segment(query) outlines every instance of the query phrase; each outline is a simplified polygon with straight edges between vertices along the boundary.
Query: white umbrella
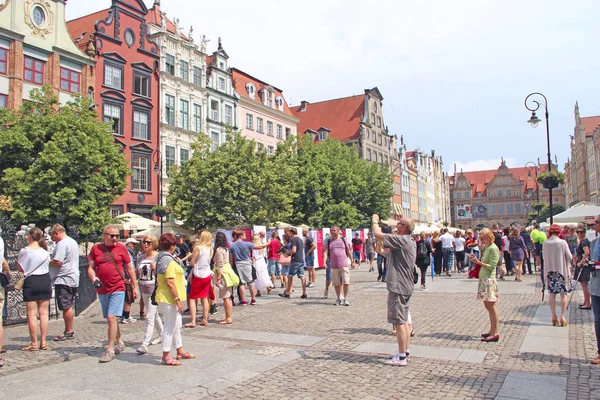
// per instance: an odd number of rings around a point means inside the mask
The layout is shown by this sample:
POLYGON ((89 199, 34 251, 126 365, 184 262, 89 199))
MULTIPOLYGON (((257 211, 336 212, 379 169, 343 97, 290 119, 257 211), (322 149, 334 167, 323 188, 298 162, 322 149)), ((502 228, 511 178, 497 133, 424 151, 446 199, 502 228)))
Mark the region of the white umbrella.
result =
POLYGON ((127 213, 117 216, 116 219, 121 222, 118 225, 122 227, 122 229, 126 231, 131 230, 146 230, 151 228, 160 224, 159 222, 149 219, 143 217, 137 214, 131 213, 127 213))
MULTIPOLYGON (((553 221, 556 223, 589 223, 594 221, 600 214, 600 206, 593 203, 587 202, 580 202, 571 207, 565 211, 559 214, 553 216, 553 221)), ((549 219, 546 221, 549 222, 549 219)))
MULTIPOLYGON (((181 226, 173 222, 163 223, 163 233, 181 234, 190 237, 192 237, 194 234, 193 230, 188 229, 181 226)), ((135 233, 134 236, 138 238, 145 236, 153 236, 160 237, 161 233, 160 222, 155 226, 150 229, 135 233)))

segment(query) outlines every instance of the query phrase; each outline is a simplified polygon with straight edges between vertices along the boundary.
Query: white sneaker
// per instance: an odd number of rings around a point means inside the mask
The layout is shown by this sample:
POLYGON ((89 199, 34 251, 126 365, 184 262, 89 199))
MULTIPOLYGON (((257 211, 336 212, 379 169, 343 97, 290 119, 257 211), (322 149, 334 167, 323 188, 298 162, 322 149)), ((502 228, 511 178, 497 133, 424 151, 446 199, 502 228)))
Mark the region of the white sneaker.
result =
POLYGON ((397 354, 391 358, 384 361, 384 364, 394 366, 407 366, 407 361, 406 357, 402 357, 402 358, 397 354))
POLYGON ((121 321, 122 324, 131 324, 137 322, 137 320, 131 317, 127 318, 123 318, 121 321))
POLYGON ((342 302, 339 298, 335 301, 334 306, 338 306, 342 304, 342 302))
POLYGON ((136 349, 137 353, 142 354, 144 354, 148 352, 146 345, 142 344, 136 349))
POLYGON ((350 306, 350 304, 347 299, 344 299, 343 301, 343 305, 346 306, 350 306))
POLYGON ((327 299, 328 297, 328 290, 327 288, 324 292, 324 299, 327 299))
POLYGON ((159 336, 158 337, 153 340, 152 340, 150 344, 152 345, 156 345, 162 343, 162 338, 163 337, 159 336))

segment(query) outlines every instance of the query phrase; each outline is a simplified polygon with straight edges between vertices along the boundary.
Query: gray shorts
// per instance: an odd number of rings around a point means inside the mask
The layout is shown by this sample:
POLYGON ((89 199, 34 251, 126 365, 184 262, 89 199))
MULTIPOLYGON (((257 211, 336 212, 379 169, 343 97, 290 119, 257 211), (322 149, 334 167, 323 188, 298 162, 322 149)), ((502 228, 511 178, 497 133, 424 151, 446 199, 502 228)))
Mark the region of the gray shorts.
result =
POLYGON ((252 274, 252 264, 251 260, 245 260, 243 261, 236 261, 236 266, 238 274, 241 284, 247 284, 251 285, 254 281, 252 274))
POLYGON ((410 295, 406 295, 398 294, 392 292, 388 292, 388 322, 392 324, 403 324, 409 322, 409 307, 410 295))

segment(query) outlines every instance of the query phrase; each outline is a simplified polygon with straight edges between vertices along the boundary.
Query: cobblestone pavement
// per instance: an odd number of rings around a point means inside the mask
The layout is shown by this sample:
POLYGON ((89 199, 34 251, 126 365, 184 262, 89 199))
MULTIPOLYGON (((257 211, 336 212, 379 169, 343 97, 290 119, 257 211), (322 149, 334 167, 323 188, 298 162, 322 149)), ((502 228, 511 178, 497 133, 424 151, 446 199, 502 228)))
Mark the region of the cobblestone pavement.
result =
MULTIPOLYGON (((51 321, 49 339, 53 350, 26 353, 19 350, 29 342, 26 326, 5 328, 5 365, 0 371, 3 394, 26 398, 40 390, 51 390, 47 398, 74 398, 84 394, 90 398, 161 398, 167 396, 185 399, 209 396, 213 398, 243 398, 318 399, 349 398, 366 399, 411 398, 442 399, 542 398, 546 400, 565 397, 548 386, 545 393, 523 391, 521 395, 506 395, 511 376, 566 378, 566 399, 600 398, 600 369, 588 364, 596 353, 591 312, 570 307, 569 323, 568 331, 568 357, 520 350, 538 306, 547 307, 540 299, 538 276, 526 276, 523 283, 499 282, 500 298, 500 343, 482 343, 478 336, 488 328, 487 314, 482 304, 475 299, 476 281, 466 279, 465 275, 427 279, 427 291, 416 289, 412 299, 411 310, 416 334, 411 345, 415 347, 407 368, 389 367, 380 362, 387 356, 381 351, 363 349, 388 348, 393 350, 395 341, 386 322, 386 284, 376 282, 376 274, 368 273, 363 265, 361 270, 352 271, 349 299, 351 307, 333 307, 335 296, 331 287, 329 299, 323 299, 324 271, 319 271, 317 287, 308 290, 308 300, 300 300, 301 289, 297 286, 291 299, 281 299, 275 294, 259 298, 257 306, 234 307, 234 324, 226 327, 217 326, 211 317, 211 326, 184 330, 184 347, 195 352, 198 358, 179 368, 156 367, 160 359, 159 346, 151 346, 149 355, 139 357, 134 351, 142 336, 143 320, 131 325, 121 325, 127 347, 126 354, 107 365, 98 365, 97 360, 105 343, 106 327, 96 304, 83 316, 76 319, 76 340, 58 343, 50 339, 62 331, 62 321, 51 321), (461 349, 475 358, 467 361, 457 361, 448 356, 461 349), (146 381, 148 387, 142 388, 124 384, 139 379, 146 381), (27 381, 33 374, 47 378, 38 382, 27 381), (106 382, 114 382, 115 392, 103 388, 106 382), (98 376, 106 376, 97 389, 98 376)), ((579 304, 577 293, 571 304, 579 304)), ((137 305, 133 307, 134 317, 139 309, 137 305)))

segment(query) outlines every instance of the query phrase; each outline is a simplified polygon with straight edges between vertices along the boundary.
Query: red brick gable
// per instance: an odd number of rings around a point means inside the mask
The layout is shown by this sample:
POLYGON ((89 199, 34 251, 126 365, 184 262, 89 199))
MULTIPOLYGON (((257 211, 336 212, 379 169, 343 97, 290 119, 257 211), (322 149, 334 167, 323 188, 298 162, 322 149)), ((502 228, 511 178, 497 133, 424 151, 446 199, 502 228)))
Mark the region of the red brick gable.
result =
MULTIPOLYGON (((155 7, 151 7, 146 15, 146 23, 151 24, 161 27, 162 26, 161 15, 161 11, 155 7)), ((173 34, 177 34, 177 29, 174 23, 170 19, 165 16, 166 24, 167 31, 173 34)), ((187 36, 180 32, 180 37, 188 42, 189 38, 187 36)))
POLYGON ((581 117, 580 120, 583 125, 585 128, 585 133, 586 137, 593 136, 593 133, 596 128, 600 125, 600 116, 592 116, 588 117, 581 117))
POLYGON ((100 11, 68 21, 67 22, 67 28, 72 39, 79 48, 85 51, 89 40, 89 35, 95 32, 94 24, 99 20, 104 20, 108 17, 109 9, 105 9, 100 11))
MULTIPOLYGON (((458 179, 461 175, 465 176, 472 187, 472 197, 476 197, 476 193, 481 192, 485 197, 486 193, 486 185, 493 181, 494 178, 499 171, 497 168, 493 170, 462 172, 455 177, 453 176, 449 177, 452 187, 456 184, 458 179)), ((526 192, 529 188, 536 192, 538 187, 535 181, 535 171, 531 170, 531 179, 529 179, 529 171, 523 167, 519 167, 515 168, 508 168, 509 172, 517 179, 520 181, 523 187, 523 192, 526 192)), ((541 165, 539 174, 544 172, 548 169, 546 165, 541 165)))
POLYGON ((283 100, 283 112, 293 117, 293 114, 285 99, 281 90, 267 83, 257 79, 242 71, 235 68, 231 68, 233 82, 236 93, 243 97, 264 105, 264 97, 261 96, 261 89, 269 87, 273 89, 273 95, 274 109, 279 110, 279 109, 275 103, 276 97, 281 97, 283 100), (254 98, 251 98, 245 86, 250 83, 253 84, 255 88, 254 98))
POLYGON ((291 108, 293 115, 301 120, 298 125, 298 131, 301 135, 308 130, 318 131, 321 126, 330 130, 329 137, 343 141, 359 139, 360 127, 364 110, 365 95, 356 95, 354 96, 307 104, 306 111, 301 111, 302 106, 296 106, 291 108))

